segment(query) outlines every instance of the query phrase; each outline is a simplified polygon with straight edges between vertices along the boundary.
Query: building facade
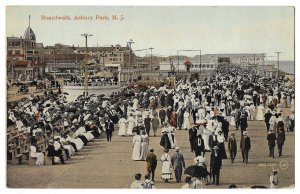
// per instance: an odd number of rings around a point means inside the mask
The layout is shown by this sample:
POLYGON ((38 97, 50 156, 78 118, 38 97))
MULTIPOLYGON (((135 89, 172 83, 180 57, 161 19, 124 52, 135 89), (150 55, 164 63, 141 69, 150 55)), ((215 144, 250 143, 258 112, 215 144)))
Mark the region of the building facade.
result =
POLYGON ((182 72, 196 72, 205 71, 210 71, 215 69, 218 65, 222 64, 226 64, 237 65, 243 67, 249 68, 253 67, 257 68, 263 66, 265 63, 265 54, 248 54, 242 53, 240 54, 214 54, 196 55, 195 57, 179 56, 169 56, 168 60, 163 61, 159 63, 160 71, 163 72, 169 71, 182 72))
POLYGON ((36 43, 36 36, 30 26, 30 17, 29 19, 29 24, 25 31, 23 36, 19 37, 7 37, 7 71, 9 80, 14 81, 14 80, 25 81, 29 81, 40 78, 43 75, 45 64, 42 58, 43 48, 43 43, 36 43))

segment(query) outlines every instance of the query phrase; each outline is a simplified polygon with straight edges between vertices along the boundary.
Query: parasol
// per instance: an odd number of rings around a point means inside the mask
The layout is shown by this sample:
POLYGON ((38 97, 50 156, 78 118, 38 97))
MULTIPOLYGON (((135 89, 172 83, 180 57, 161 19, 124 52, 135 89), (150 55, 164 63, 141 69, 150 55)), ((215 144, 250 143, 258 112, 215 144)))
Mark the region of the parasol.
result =
POLYGON ((209 174, 209 173, 206 169, 201 166, 196 165, 192 165, 190 166, 189 166, 185 169, 184 174, 187 174, 191 176, 192 177, 206 178, 209 174))

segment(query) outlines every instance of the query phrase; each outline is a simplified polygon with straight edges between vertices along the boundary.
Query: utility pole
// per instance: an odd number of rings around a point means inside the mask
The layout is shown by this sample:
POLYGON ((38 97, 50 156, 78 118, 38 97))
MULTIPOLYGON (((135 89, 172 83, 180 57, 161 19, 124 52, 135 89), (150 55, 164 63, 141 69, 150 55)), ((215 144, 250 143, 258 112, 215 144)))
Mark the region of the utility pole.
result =
POLYGON ((179 49, 177 52, 177 72, 179 75, 179 49))
POLYGON ((56 54, 55 45, 54 47, 54 75, 55 89, 57 89, 57 83, 56 70, 56 54))
POLYGON ((277 86, 279 89, 279 54, 283 52, 275 52, 277 55, 277 86))
POLYGON ((150 80, 152 77, 152 50, 155 49, 151 47, 149 48, 151 51, 151 56, 150 69, 150 80))
POLYGON ((255 62, 253 62, 255 70, 255 74, 257 74, 256 64, 255 60, 256 62, 255 54, 252 56, 254 56, 253 61, 255 62))
POLYGON ((201 62, 201 49, 200 51, 200 67, 199 65, 200 69, 200 70, 199 74, 200 73, 199 77, 201 74, 202 65, 201 62))
POLYGON ((84 74, 85 72, 84 76, 85 74, 84 87, 84 94, 85 98, 87 97, 88 87, 87 83, 88 75, 87 60, 87 51, 88 53, 87 44, 87 38, 94 35, 90 34, 85 33, 80 35, 85 37, 85 47, 86 45, 85 56, 84 65, 85 69, 84 74))
POLYGON ((129 42, 127 42, 129 45, 130 50, 129 61, 131 64, 131 56, 132 52, 131 45, 134 44, 133 40, 131 39, 130 38, 129 42))
POLYGON ((262 64, 262 68, 261 69, 263 70, 261 71, 264 76, 265 74, 265 62, 266 54, 268 53, 262 53, 262 61, 263 59, 262 64))

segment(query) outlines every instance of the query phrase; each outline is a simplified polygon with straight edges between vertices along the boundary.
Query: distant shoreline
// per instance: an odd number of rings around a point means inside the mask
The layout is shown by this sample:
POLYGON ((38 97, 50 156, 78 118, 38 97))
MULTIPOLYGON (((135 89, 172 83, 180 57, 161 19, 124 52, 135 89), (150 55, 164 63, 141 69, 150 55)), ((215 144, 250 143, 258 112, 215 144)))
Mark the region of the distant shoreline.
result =
MULTIPOLYGON (((289 74, 293 74, 294 76, 295 72, 295 61, 279 61, 279 68, 280 70, 285 72, 289 74)), ((265 63, 270 64, 274 64, 274 68, 278 69, 277 68, 277 61, 268 61, 265 63)))

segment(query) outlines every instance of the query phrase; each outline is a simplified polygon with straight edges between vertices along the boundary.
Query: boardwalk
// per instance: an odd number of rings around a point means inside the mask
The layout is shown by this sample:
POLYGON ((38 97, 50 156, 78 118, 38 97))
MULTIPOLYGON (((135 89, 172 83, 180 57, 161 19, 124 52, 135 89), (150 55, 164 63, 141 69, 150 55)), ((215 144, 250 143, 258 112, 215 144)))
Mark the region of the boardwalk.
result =
MULTIPOLYGON (((100 139, 91 142, 64 165, 42 166, 35 166, 21 165, 17 166, 7 165, 7 181, 8 187, 15 188, 128 188, 134 178, 134 174, 138 172, 144 175, 146 172, 146 165, 144 161, 131 161, 132 148, 131 147, 132 137, 118 137, 115 130, 112 142, 107 143, 103 133, 100 139)), ((228 184, 235 184, 241 187, 247 187, 255 185, 269 185, 269 177, 273 167, 279 169, 279 173, 280 187, 287 187, 292 185, 295 180, 294 167, 295 142, 294 133, 286 133, 286 142, 283 149, 283 157, 279 158, 275 147, 275 159, 268 157, 268 150, 266 138, 266 130, 263 121, 249 121, 248 134, 252 141, 252 148, 249 155, 249 164, 242 163, 241 154, 240 150, 238 150, 237 158, 234 164, 231 164, 229 160, 223 160, 223 166, 221 171, 220 186, 209 185, 205 188, 228 188, 228 184)), ((183 130, 175 132, 178 144, 185 158, 187 166, 193 164, 194 155, 190 151, 188 139, 188 131, 183 130)), ((164 183, 161 179, 161 163, 159 160, 156 172, 156 188, 180 188, 183 184, 175 183, 174 180, 169 183, 164 183)), ((163 151, 159 145, 160 137, 150 137, 150 147, 153 147, 158 158, 162 155, 163 151)), ((238 131, 236 134, 239 144, 240 134, 238 131)), ((284 114, 287 115, 289 110, 284 108, 284 114)), ((172 150, 168 153, 173 154, 175 150, 172 150)), ((209 153, 205 156, 209 159, 209 153)), ((229 132, 233 131, 232 127, 229 132)))

